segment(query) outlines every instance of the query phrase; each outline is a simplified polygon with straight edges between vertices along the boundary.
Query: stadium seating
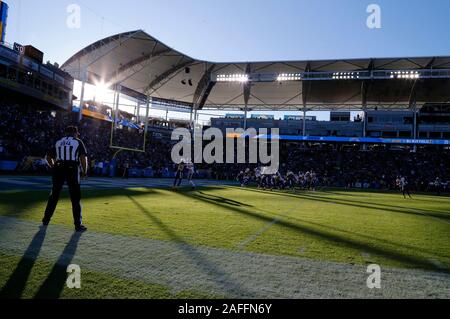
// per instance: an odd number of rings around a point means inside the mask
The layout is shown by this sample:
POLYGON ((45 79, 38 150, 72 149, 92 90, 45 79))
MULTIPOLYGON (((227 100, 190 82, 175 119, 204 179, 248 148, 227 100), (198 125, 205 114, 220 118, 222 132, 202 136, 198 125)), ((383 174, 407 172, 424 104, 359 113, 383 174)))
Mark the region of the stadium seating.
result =
MULTIPOLYGON (((439 147, 419 149, 417 153, 411 153, 409 149, 394 149, 386 147, 373 147, 361 152, 361 146, 345 146, 341 144, 310 144, 286 142, 281 145, 281 161, 280 169, 283 174, 289 170, 296 172, 315 171, 319 177, 321 186, 385 189, 394 189, 397 175, 407 176, 415 190, 427 191, 438 176, 445 186, 450 179, 450 153, 439 147)), ((43 158, 47 150, 62 133, 65 126, 71 123, 69 114, 64 111, 58 111, 23 97, 3 95, 0 100, 0 159, 4 164, 0 168, 12 170, 16 169, 22 172, 36 172, 45 173, 46 167, 39 159, 43 158)), ((82 137, 88 149, 91 160, 91 174, 101 176, 113 176, 115 170, 116 176, 122 176, 124 165, 130 168, 129 177, 155 177, 172 178, 174 166, 170 158, 171 145, 169 128, 165 129, 167 134, 161 134, 161 127, 155 128, 157 133, 153 135, 151 129, 147 136, 146 153, 122 152, 113 160, 115 150, 110 149, 110 137, 111 123, 85 117, 79 125, 82 137)), ((214 165, 197 165, 197 170, 202 171, 198 177, 233 180, 240 172, 248 167, 255 169, 256 165, 212 164, 214 165)), ((120 144, 133 146, 139 138, 135 130, 124 130, 118 137, 120 144)))

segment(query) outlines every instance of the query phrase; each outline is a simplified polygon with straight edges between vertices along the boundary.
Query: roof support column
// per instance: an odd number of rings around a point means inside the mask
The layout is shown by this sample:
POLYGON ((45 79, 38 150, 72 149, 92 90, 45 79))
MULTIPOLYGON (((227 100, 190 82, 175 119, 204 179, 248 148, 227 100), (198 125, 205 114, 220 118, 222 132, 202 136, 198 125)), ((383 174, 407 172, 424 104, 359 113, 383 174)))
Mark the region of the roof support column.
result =
MULTIPOLYGON (((367 127, 368 119, 367 106, 365 105, 363 109, 363 138, 366 138, 367 136, 367 127)), ((367 144, 363 144, 363 150, 367 150, 367 144)))
MULTIPOLYGON (((417 110, 416 91, 417 79, 416 79, 413 84, 411 91, 409 102, 409 108, 412 109, 413 113, 413 120, 412 135, 413 139, 417 139, 418 136, 417 131, 417 110)), ((413 152, 417 152, 417 145, 415 144, 414 143, 413 152)))
POLYGON ((193 128, 194 129, 195 129, 197 125, 198 121, 198 108, 197 104, 194 104, 194 113, 193 111, 194 119, 192 124, 193 128))
POLYGON ((120 104, 121 86, 119 85, 117 85, 116 90, 116 96, 115 107, 114 114, 115 120, 120 119, 120 104))
POLYGON ((85 70, 83 70, 81 77, 82 81, 81 86, 80 103, 78 119, 78 122, 82 122, 81 121, 83 117, 83 110, 84 100, 85 90, 85 86, 87 79, 87 71, 85 70))
POLYGON ((365 81, 363 81, 362 84, 361 95, 362 93, 362 108, 364 113, 363 118, 363 136, 364 138, 367 137, 367 126, 368 122, 367 115, 367 85, 365 81))
MULTIPOLYGON (((144 101, 146 108, 146 113, 144 129, 143 135, 144 135, 143 147, 143 151, 145 152, 147 148, 147 136, 149 124, 149 120, 151 104, 151 99, 147 96, 145 103, 144 101)), ((138 100, 138 119, 140 119, 140 103, 138 100)))
MULTIPOLYGON (((414 99, 412 107, 414 115, 413 122, 413 130, 412 135, 414 140, 417 140, 418 138, 418 130, 417 111, 417 103, 414 99)), ((417 152, 417 144, 414 144, 413 151, 414 153, 417 152)))
POLYGON ((246 102, 244 110, 244 131, 248 130, 247 129, 247 122, 248 110, 248 106, 246 102))
MULTIPOLYGON (((301 90, 303 110, 303 121, 302 134, 303 136, 307 136, 306 117, 307 111, 308 95, 312 85, 311 81, 307 81, 303 80, 301 82, 301 90)), ((311 72, 311 64, 312 63, 308 62, 305 68, 305 72, 311 72)))
POLYGON ((367 106, 363 106, 363 137, 366 138, 367 136, 367 122, 368 124, 367 106))
POLYGON ((208 68, 208 63, 205 63, 205 72, 202 78, 199 82, 196 89, 194 96, 193 103, 197 105, 197 109, 202 110, 204 106, 207 101, 210 94, 216 83, 215 81, 212 81, 211 76, 212 72, 215 68, 215 64, 211 64, 208 68))
MULTIPOLYGON (((302 134, 303 136, 307 136, 306 118, 307 110, 308 96, 310 89, 311 85, 311 81, 302 81, 302 95, 303 115, 303 121, 302 134)), ((307 69, 308 70, 310 70, 309 63, 307 69)))
MULTIPOLYGON (((362 84, 361 91, 362 99, 363 119, 363 138, 366 138, 367 136, 368 117, 367 110, 367 85, 366 81, 363 81, 362 84)), ((367 150, 367 144, 363 144, 363 150, 367 150)))
POLYGON ((112 118, 111 132, 110 141, 110 147, 112 147, 114 143, 114 135, 116 128, 117 130, 119 116, 120 114, 119 106, 120 100, 120 95, 121 89, 120 85, 116 85, 114 89, 114 93, 113 108, 111 116, 112 118))
MULTIPOLYGON (((245 115, 244 120, 244 131, 248 130, 247 129, 247 122, 248 110, 248 106, 250 98, 251 92, 251 86, 250 82, 244 82, 243 88, 244 92, 244 101, 245 105, 244 112, 245 115)), ((250 64, 247 64, 246 70, 246 74, 249 75, 251 73, 251 69, 250 64)))
POLYGON ((191 129, 193 130, 194 127, 193 122, 193 118, 194 108, 195 107, 191 108, 190 113, 190 121, 189 121, 191 129))
POLYGON ((302 135, 305 136, 306 136, 306 116, 307 112, 306 105, 304 105, 303 110, 303 122, 302 135))

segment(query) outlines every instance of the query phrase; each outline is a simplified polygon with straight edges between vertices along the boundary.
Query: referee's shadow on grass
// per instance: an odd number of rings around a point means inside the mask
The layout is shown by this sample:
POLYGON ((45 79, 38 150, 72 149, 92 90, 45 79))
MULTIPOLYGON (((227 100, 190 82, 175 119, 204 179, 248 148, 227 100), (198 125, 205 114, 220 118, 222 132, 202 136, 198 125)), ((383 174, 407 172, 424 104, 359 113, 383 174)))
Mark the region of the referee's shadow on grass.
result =
POLYGON ((57 299, 60 297, 66 283, 67 277, 67 268, 71 263, 76 253, 78 246, 80 240, 82 235, 81 233, 75 232, 72 236, 70 240, 67 244, 64 250, 55 264, 52 269, 50 273, 33 298, 40 299, 57 299))
POLYGON ((21 298, 26 286, 28 279, 36 261, 39 255, 46 236, 46 228, 41 228, 35 235, 24 254, 6 283, 3 287, 0 292, 0 297, 4 298, 17 299, 21 298))
POLYGON ((207 197, 214 201, 216 201, 219 203, 235 206, 253 207, 253 206, 237 201, 228 198, 217 196, 218 195, 205 194, 204 192, 200 191, 197 192, 205 197, 207 197))
MULTIPOLYGON (((450 270, 435 269, 437 268, 431 261, 413 256, 397 251, 390 250, 385 248, 378 247, 359 241, 334 234, 324 231, 315 229, 283 220, 279 220, 277 225, 324 240, 329 241, 334 244, 338 243, 352 249, 356 249, 360 251, 375 255, 382 256, 386 258, 418 267, 422 269, 434 270, 438 270, 441 272, 450 273, 450 270)), ((191 192, 180 193, 190 198, 203 201, 222 208, 226 208, 232 210, 237 213, 269 223, 273 223, 273 217, 264 216, 258 213, 249 211, 245 209, 220 203, 202 195, 191 192)))
POLYGON ((230 275, 225 272, 220 270, 217 265, 210 261, 195 247, 189 244, 149 211, 136 200, 132 196, 128 196, 131 202, 132 202, 154 223, 175 242, 178 244, 178 248, 190 259, 197 265, 219 286, 223 288, 228 292, 231 291, 234 297, 240 297, 253 298, 254 294, 245 290, 239 283, 234 282, 230 275))

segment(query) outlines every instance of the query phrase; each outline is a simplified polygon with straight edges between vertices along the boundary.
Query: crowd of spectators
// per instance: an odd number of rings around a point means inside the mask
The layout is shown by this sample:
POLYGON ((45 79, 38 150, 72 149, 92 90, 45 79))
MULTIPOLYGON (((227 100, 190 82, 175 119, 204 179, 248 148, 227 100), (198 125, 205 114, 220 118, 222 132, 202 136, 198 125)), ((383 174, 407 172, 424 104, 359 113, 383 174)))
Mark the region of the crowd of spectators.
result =
MULTIPOLYGON (((313 144, 288 142, 280 144, 280 174, 285 175, 289 170, 298 175, 307 172, 314 172, 318 177, 320 187, 366 188, 392 190, 397 188, 396 181, 399 176, 406 177, 409 182, 411 189, 418 191, 430 190, 438 177, 445 185, 450 190, 450 150, 441 148, 419 149, 415 152, 408 148, 373 147, 369 146, 365 150, 361 145, 347 146, 340 144, 313 144)), ((247 169, 253 171, 261 165, 229 164, 212 164, 213 177, 219 179, 230 179, 234 178, 247 169)))
MULTIPOLYGON (((364 150, 359 146, 347 146, 336 144, 309 144, 288 142, 281 145, 280 164, 280 172, 285 175, 289 170, 296 173, 311 171, 316 173, 322 186, 355 187, 386 189, 396 188, 395 182, 398 176, 406 176, 412 188, 418 190, 427 190, 430 184, 437 178, 444 182, 450 181, 450 152, 444 148, 422 149, 412 153, 410 149, 391 149, 381 147, 364 150)), ((26 159, 31 158, 41 159, 37 163, 44 167, 46 162, 42 160, 48 150, 62 134, 65 126, 72 124, 69 112, 56 111, 43 105, 29 104, 26 99, 22 100, 15 97, 13 102, 5 97, 0 97, 0 160, 14 160, 22 163, 19 168, 24 169, 37 170, 35 165, 25 165, 26 159)), ((91 163, 91 174, 108 175, 107 169, 112 160, 116 159, 118 175, 121 176, 124 169, 151 169, 155 177, 168 177, 175 168, 170 157, 173 143, 170 139, 170 129, 164 134, 149 131, 146 138, 146 152, 119 151, 110 147, 111 141, 111 123, 85 117, 79 125, 81 136, 89 152, 91 163)), ((207 172, 206 176, 216 179, 235 179, 239 172, 248 168, 254 169, 259 165, 213 164, 211 165, 197 165, 197 169, 207 172)), ((113 133, 113 145, 133 149, 142 149, 144 145, 144 132, 129 128, 121 128, 113 133)))
MULTIPOLYGON (((0 100, 0 160, 8 160, 21 162, 19 169, 23 170, 40 171, 44 169, 35 163, 27 165, 29 159, 43 159, 46 153, 63 134, 65 126, 73 124, 73 117, 67 112, 54 110, 45 105, 39 106, 34 103, 30 104, 26 98, 22 100, 18 97, 10 98, 3 96, 0 100)), ((118 149, 111 148, 111 143, 115 146, 129 149, 144 150, 144 132, 126 127, 120 127, 115 130, 111 140, 111 123, 85 117, 78 125, 82 139, 88 149, 91 162, 92 173, 105 174, 103 168, 107 168, 112 160, 116 159, 116 166, 119 171, 124 169, 124 167, 140 169, 151 168, 157 175, 170 167, 166 167, 170 162, 170 139, 164 139, 161 134, 148 134, 145 140, 145 146, 146 152, 118 152, 118 149)), ((37 161, 44 166, 45 162, 37 161)))
POLYGON ((286 160, 286 168, 295 172, 312 170, 317 173, 323 186, 330 186, 384 189, 393 189, 397 188, 396 181, 399 176, 405 176, 413 190, 424 191, 439 177, 441 181, 450 181, 450 151, 436 148, 430 150, 420 149, 415 153, 410 149, 394 149, 386 147, 380 148, 370 148, 363 150, 360 145, 352 147, 343 147, 339 145, 323 145, 308 147, 297 145, 288 146, 283 149, 286 160))

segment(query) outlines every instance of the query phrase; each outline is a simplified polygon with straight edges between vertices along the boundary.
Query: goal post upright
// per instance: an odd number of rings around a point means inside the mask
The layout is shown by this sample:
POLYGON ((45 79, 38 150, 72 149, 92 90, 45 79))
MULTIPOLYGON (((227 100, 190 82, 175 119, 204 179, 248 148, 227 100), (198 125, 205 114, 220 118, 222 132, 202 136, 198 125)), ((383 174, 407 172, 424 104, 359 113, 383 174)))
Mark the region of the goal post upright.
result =
POLYGON ((150 110, 151 106, 151 97, 147 97, 145 101, 139 100, 137 101, 137 105, 135 108, 134 116, 139 124, 143 121, 143 143, 142 148, 135 148, 116 145, 115 146, 114 139, 115 134, 119 126, 120 118, 120 96, 122 91, 122 87, 120 84, 116 84, 114 88, 113 110, 111 115, 112 119, 111 127, 110 146, 111 149, 134 152, 141 153, 145 153, 146 151, 147 136, 149 123, 150 110), (143 105, 146 111, 141 113, 143 105))
POLYGON ((114 88, 114 92, 113 107, 111 115, 112 119, 111 127, 110 146, 110 148, 115 148, 113 147, 114 141, 113 143, 114 136, 114 132, 116 129, 118 115, 119 109, 120 89, 120 88, 119 84, 116 84, 114 88))
POLYGON ((144 130, 144 143, 143 147, 144 153, 146 150, 148 129, 149 123, 149 119, 151 104, 151 97, 147 96, 146 103, 145 101, 146 109, 145 123, 144 130))

